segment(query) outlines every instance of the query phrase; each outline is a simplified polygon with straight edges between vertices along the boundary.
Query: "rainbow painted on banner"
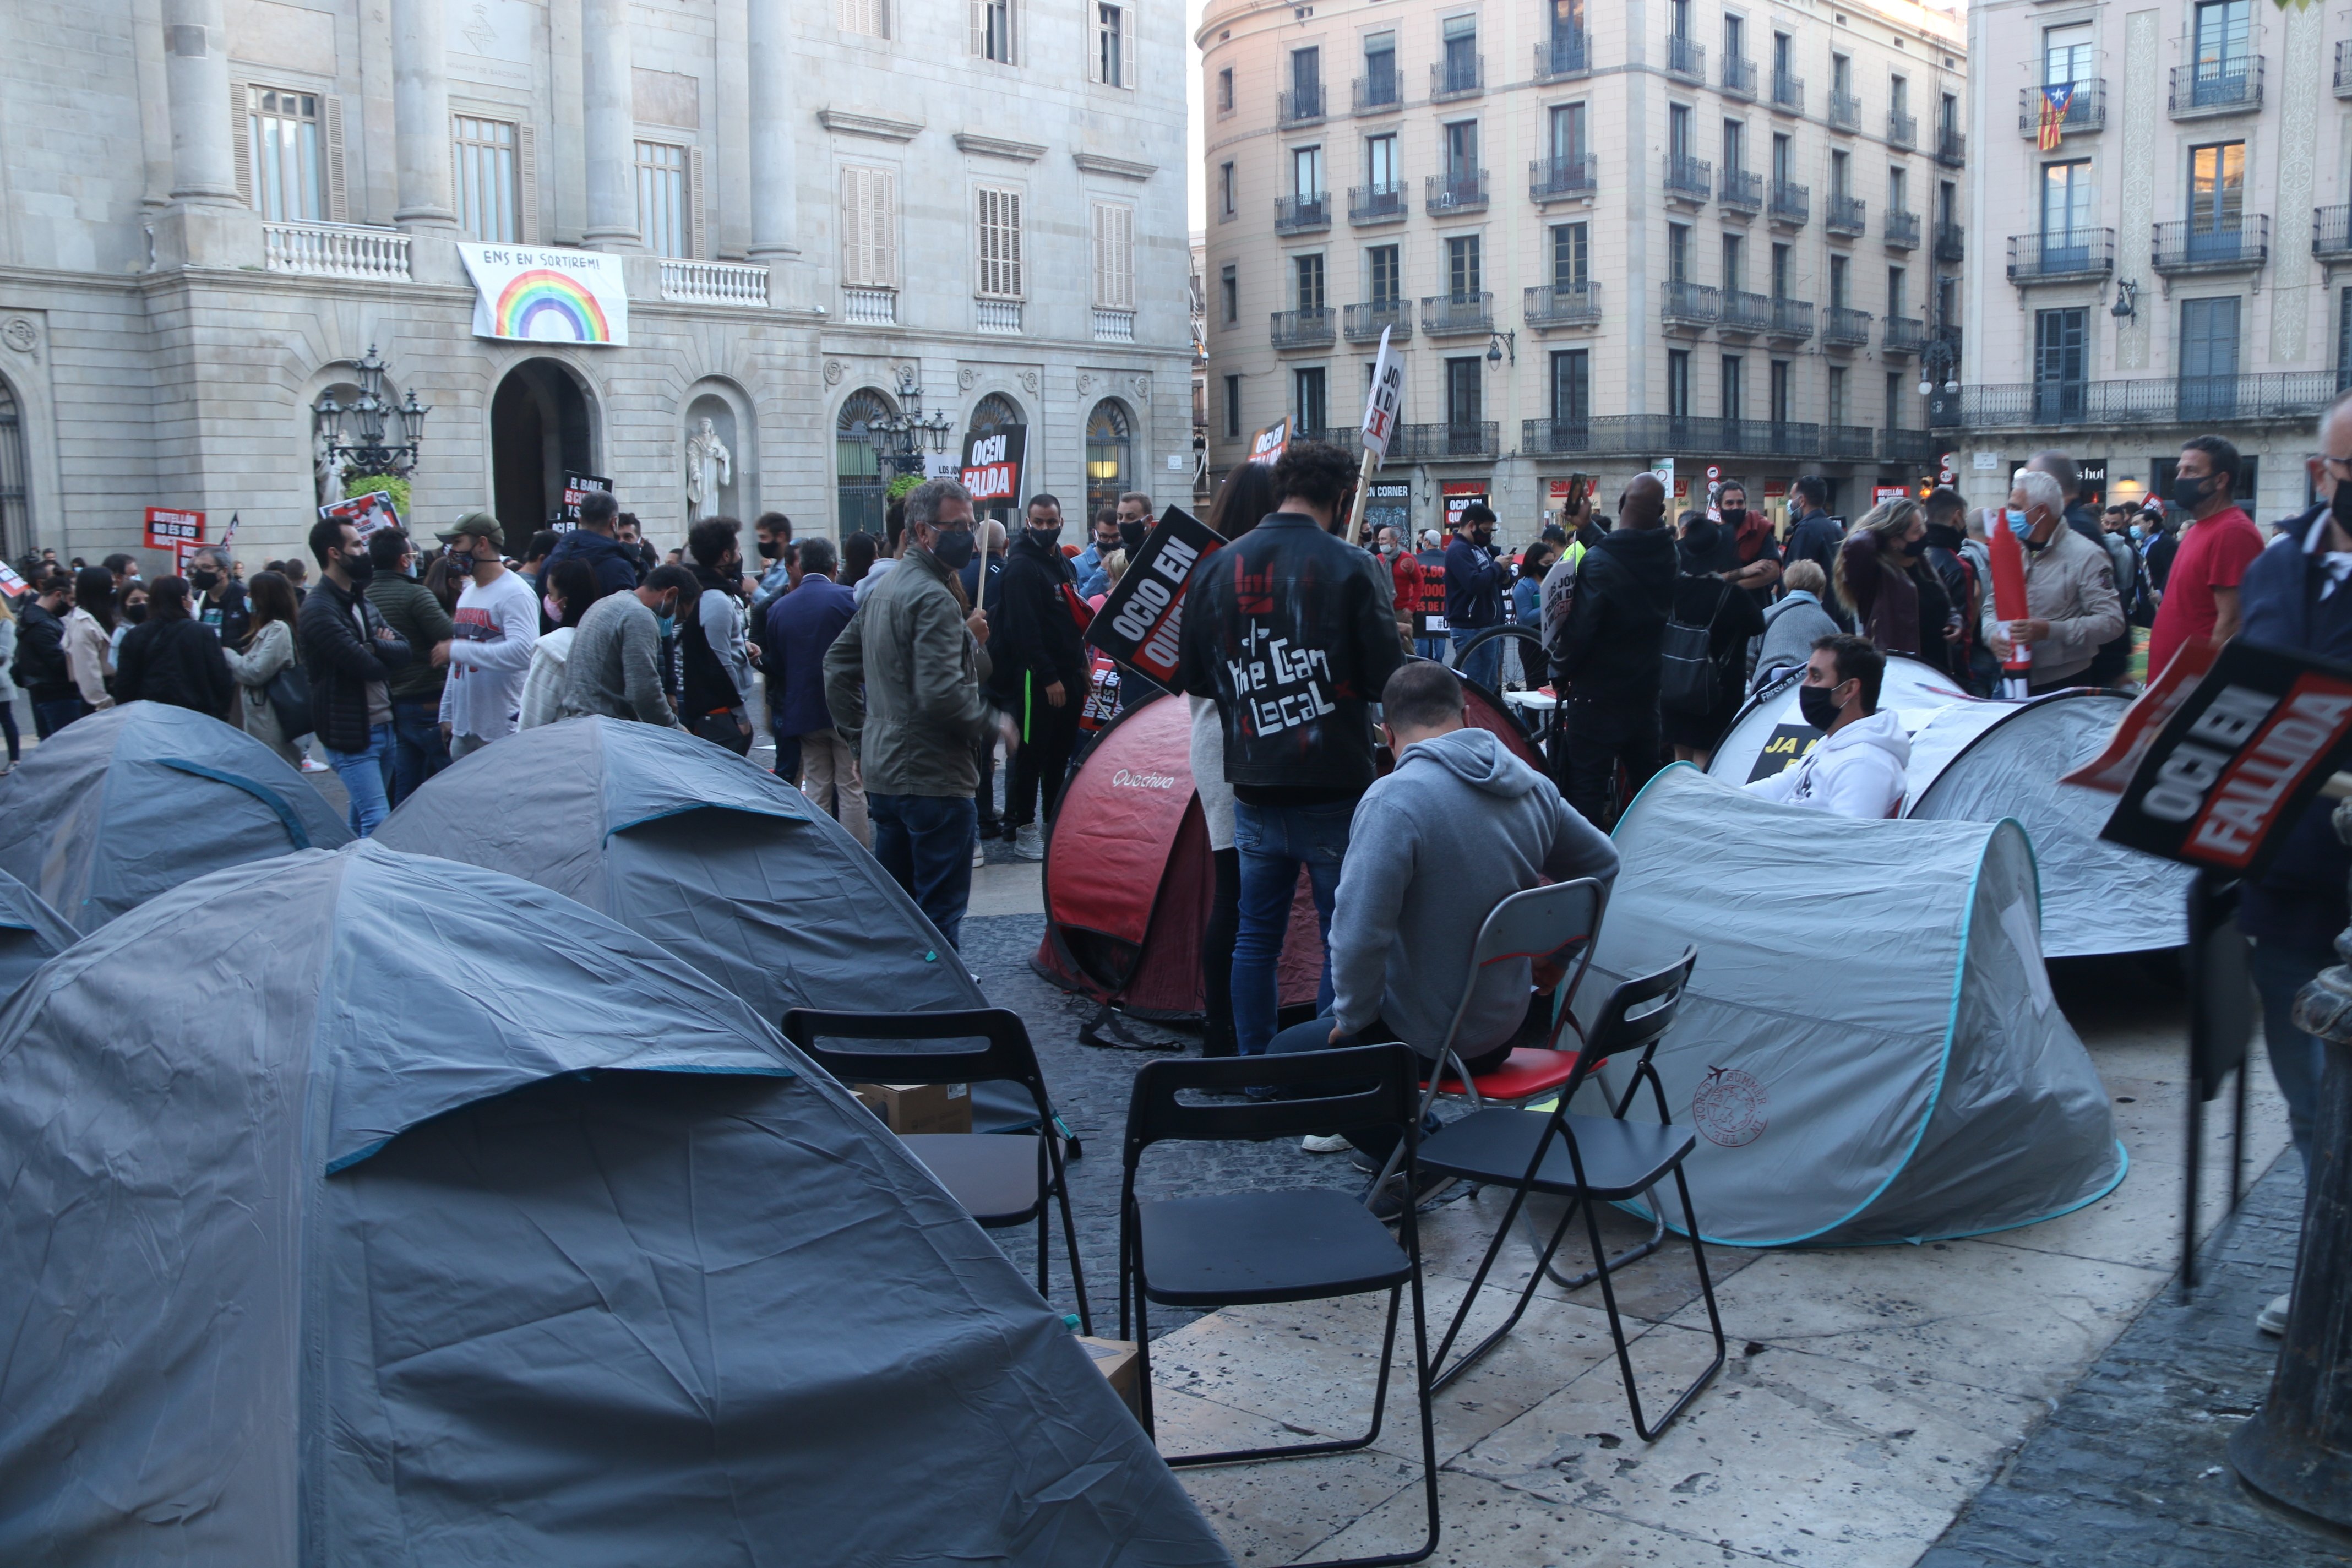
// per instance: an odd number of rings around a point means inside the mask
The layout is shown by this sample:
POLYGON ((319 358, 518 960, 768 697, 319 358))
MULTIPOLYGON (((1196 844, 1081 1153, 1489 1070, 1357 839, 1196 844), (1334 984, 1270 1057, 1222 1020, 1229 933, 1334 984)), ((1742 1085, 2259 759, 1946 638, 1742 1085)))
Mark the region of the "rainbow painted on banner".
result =
POLYGON ((546 268, 520 272, 500 292, 493 314, 498 337, 541 341, 610 343, 610 326, 600 302, 578 280, 562 272, 546 268), (549 332, 543 326, 560 324, 562 331, 549 332))

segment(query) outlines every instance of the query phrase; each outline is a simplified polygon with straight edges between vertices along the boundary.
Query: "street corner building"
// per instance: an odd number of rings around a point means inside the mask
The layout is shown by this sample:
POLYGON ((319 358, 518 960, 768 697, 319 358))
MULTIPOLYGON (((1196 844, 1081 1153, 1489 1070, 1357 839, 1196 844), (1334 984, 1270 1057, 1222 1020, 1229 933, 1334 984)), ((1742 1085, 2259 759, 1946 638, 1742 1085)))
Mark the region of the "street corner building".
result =
POLYGON ((1428 529, 1479 498, 1499 511, 1507 542, 1526 542, 1563 504, 1574 475, 1596 479, 1604 511, 1634 472, 1664 467, 1673 507, 1705 506, 1710 477, 1745 481, 1750 506, 1783 520, 1796 477, 1828 478, 1832 511, 1857 518, 1882 494, 1940 472, 1950 437, 1931 426, 1930 401, 1958 372, 1968 207, 1969 59, 1956 11, 1895 0, 1804 8, 1724 0, 1674 0, 1646 7, 1560 0, 1477 5, 1427 0, 1305 9, 1257 0, 1210 0, 1197 34, 1205 71, 1202 406, 1213 470, 1241 461, 1251 433, 1287 416, 1299 431, 1352 445, 1370 365, 1385 331, 1406 371, 1400 422, 1368 500, 1368 521, 1428 529))
POLYGON ((963 437, 1024 426, 1024 487, 1092 501, 1190 480, 1192 344, 1184 200, 1183 19, 1173 6, 1010 0, 15 0, 0 15, 0 550, 97 556, 138 545, 145 508, 204 512, 210 542, 236 517, 236 554, 249 563, 300 552, 310 521, 367 470, 334 449, 321 399, 350 411, 365 392, 425 413, 409 510, 425 524, 488 507, 515 549, 562 510, 569 479, 607 481, 657 542, 678 543, 694 516, 785 511, 802 531, 880 531, 888 479, 953 459, 963 437))

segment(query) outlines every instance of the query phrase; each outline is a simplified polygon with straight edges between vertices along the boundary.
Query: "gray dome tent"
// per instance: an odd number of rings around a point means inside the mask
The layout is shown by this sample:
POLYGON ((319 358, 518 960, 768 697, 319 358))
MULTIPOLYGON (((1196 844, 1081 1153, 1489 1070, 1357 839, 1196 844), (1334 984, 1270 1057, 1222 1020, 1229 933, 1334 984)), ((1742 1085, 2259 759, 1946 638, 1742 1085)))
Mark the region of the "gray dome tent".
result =
POLYGON ((0 1015, 0 1166, 11 1173, 0 1247, 0 1562, 53 1565, 378 1563, 1214 1563, 1227 1556, 1082 1348, 971 1220, 864 1108, 718 985, 591 910, 508 876, 367 844, 227 869, 152 900, 45 967, 0 1015))
POLYGON ((233 726, 190 710, 142 700, 89 715, 56 731, 0 782, 0 868, 26 884, 79 931, 89 933, 154 895, 211 871, 303 848, 334 848, 352 841, 347 827, 315 788, 267 746, 233 726))
POLYGON ((863 847, 793 787, 719 747, 677 731, 626 721, 591 716, 522 731, 477 752, 427 782, 379 827, 374 840, 393 848, 447 857, 520 877, 588 905, 702 971, 775 1025, 789 1008, 919 1011, 984 1007, 988 1002, 929 920, 863 847), (485 800, 530 803, 486 826, 479 806, 485 800))
POLYGON ((49 959, 73 944, 79 934, 24 883, 0 871, 0 1001, 4 1001, 49 959))

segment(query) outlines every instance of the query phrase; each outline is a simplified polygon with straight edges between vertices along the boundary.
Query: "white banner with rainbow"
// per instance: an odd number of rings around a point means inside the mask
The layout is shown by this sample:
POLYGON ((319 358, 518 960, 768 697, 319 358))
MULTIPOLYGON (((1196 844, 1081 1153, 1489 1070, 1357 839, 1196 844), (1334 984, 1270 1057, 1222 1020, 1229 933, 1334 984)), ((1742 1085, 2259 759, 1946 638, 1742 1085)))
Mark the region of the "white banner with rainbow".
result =
POLYGON ((598 345, 626 345, 629 305, 620 257, 580 250, 460 242, 457 249, 478 289, 473 331, 485 338, 598 345))

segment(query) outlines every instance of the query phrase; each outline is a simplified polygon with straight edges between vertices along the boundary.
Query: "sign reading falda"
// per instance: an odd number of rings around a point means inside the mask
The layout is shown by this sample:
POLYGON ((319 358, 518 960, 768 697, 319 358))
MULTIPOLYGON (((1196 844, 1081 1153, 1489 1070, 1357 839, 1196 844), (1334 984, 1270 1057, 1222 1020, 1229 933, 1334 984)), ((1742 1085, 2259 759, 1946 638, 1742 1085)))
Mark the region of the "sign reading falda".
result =
POLYGON ((1201 562, 1224 542, 1219 535, 1181 509, 1171 507, 1162 513, 1086 632, 1086 641, 1161 685, 1173 689, 1179 660, 1182 605, 1186 590, 1201 562))
POLYGON ((457 247, 478 289, 473 329, 477 337, 591 345, 626 345, 629 303, 619 256, 578 250, 460 242, 457 247))
POLYGON ((960 478, 976 510, 1018 502, 1025 452, 1025 425, 1001 426, 986 433, 968 433, 964 439, 960 478))
POLYGON ((2233 641, 2227 645, 2142 756, 2101 836, 2105 839, 2186 864, 2240 877, 2258 876, 2334 770, 2352 737, 2352 668, 2289 651, 2233 641))

